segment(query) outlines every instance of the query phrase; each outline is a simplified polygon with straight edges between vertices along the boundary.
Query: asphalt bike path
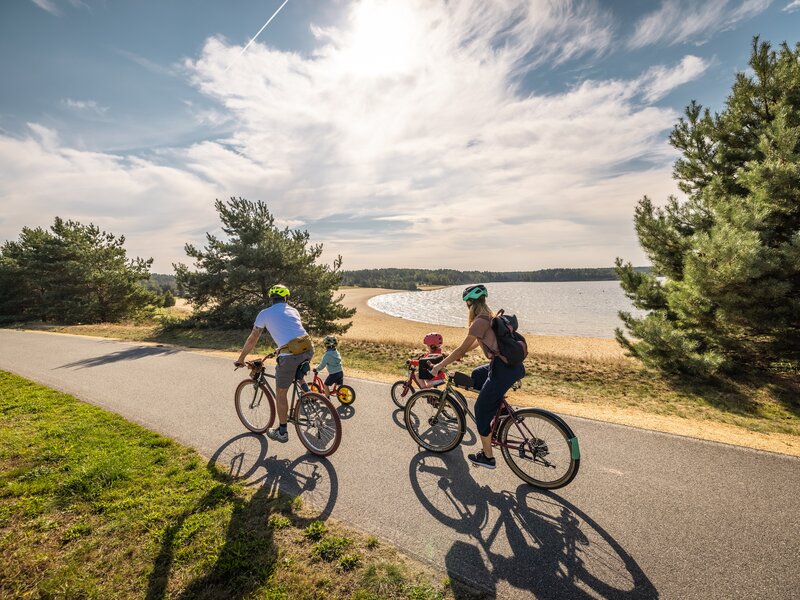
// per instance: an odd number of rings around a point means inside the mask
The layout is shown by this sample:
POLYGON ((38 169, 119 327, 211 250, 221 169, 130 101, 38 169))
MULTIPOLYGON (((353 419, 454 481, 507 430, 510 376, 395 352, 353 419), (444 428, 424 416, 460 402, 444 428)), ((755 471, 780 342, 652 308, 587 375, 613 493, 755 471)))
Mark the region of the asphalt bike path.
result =
POLYGON ((349 378, 358 395, 354 405, 339 408, 344 430, 340 448, 328 461, 306 453, 290 424, 290 441, 283 445, 245 431, 235 412, 232 393, 248 371, 234 371, 231 359, 165 347, 74 336, 0 330, 0 367, 112 411, 192 447, 222 469, 257 485, 304 497, 306 505, 373 534, 487 592, 510 598, 725 598, 800 598, 800 459, 573 417, 565 417, 580 440, 582 459, 579 475, 569 486, 551 493, 535 489, 518 479, 499 456, 496 471, 469 466, 465 455, 479 447, 471 421, 463 446, 442 456, 419 450, 404 429, 402 413, 390 402, 389 385, 349 378))

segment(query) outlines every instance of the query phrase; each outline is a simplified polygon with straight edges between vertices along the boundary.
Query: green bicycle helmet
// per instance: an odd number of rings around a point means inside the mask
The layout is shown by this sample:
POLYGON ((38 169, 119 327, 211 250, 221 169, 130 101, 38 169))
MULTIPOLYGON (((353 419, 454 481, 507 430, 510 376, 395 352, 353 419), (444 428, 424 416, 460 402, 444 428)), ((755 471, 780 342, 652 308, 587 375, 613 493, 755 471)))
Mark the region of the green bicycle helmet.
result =
POLYGON ((281 284, 276 284, 269 289, 268 294, 269 298, 287 298, 290 296, 290 292, 288 288, 281 284))
POLYGON ((462 296, 462 301, 476 300, 483 297, 488 297, 488 292, 486 287, 482 284, 467 286, 463 291, 462 296))
POLYGON ((323 340, 324 347, 329 349, 336 348, 338 344, 338 341, 336 337, 331 335, 327 335, 323 340))

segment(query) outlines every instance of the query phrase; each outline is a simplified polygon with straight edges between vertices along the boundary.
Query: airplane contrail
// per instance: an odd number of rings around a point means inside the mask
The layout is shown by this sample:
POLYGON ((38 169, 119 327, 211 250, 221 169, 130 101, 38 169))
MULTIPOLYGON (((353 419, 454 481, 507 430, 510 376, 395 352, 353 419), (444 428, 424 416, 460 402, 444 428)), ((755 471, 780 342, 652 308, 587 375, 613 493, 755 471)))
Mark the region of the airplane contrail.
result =
POLYGON ((233 65, 244 53, 282 9, 288 2, 290 0, 285 0, 281 5, 272 15, 250 41, 246 45, 242 50, 238 56, 231 62, 225 70, 226 73, 233 65))

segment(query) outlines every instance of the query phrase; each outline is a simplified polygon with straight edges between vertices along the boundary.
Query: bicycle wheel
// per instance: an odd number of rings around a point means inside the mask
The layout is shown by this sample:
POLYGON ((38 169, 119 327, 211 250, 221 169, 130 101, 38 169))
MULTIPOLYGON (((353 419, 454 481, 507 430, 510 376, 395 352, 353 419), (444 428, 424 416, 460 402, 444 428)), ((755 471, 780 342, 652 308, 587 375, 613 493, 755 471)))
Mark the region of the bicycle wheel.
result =
POLYGON ((341 404, 346 405, 350 405, 355 401, 356 397, 356 392, 351 386, 347 385, 340 385, 337 391, 337 397, 341 404))
POLYGON ((404 409, 407 401, 411 394, 415 393, 415 390, 412 384, 407 380, 399 380, 392 385, 391 390, 391 397, 394 404, 400 409, 404 409))
POLYGON ((446 452, 456 447, 461 441, 465 433, 466 423, 464 413, 456 400, 450 395, 442 399, 442 391, 425 389, 418 391, 409 398, 405 408, 405 421, 406 427, 412 437, 421 447, 433 452, 446 452), (444 404, 439 411, 441 403, 444 404))
POLYGON ((328 456, 334 453, 340 444, 342 427, 339 415, 329 400, 320 394, 312 393, 304 393, 297 401, 293 418, 298 437, 307 450, 313 454, 320 456, 328 456))
POLYGON ((272 394, 269 389, 252 379, 244 379, 237 387, 235 394, 235 406, 237 414, 244 426, 249 430, 255 433, 263 433, 273 424, 275 417, 275 402, 272 394))
POLYGON ((316 393, 322 393, 322 389, 316 384, 314 383, 310 383, 309 386, 310 391, 316 393))
POLYGON ((565 486, 573 480, 579 470, 580 456, 577 438, 567 424, 559 416, 540 409, 526 408, 514 412, 514 416, 504 418, 497 436, 504 459, 515 474, 526 482, 534 486, 546 489, 557 489, 565 486))

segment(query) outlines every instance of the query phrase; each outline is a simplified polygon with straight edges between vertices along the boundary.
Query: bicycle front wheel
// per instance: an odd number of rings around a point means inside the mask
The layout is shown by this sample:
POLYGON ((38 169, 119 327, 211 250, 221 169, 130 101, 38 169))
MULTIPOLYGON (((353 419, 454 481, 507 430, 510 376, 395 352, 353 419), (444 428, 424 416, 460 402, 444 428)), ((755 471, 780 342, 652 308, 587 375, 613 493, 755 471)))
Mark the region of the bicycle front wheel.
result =
POLYGON ((448 395, 444 397, 440 390, 419 390, 410 397, 405 407, 405 420, 406 428, 419 446, 433 452, 447 452, 456 447, 462 441, 466 428, 466 422, 464 414, 457 401, 448 395))
POLYGON ((235 406, 237 414, 244 426, 249 430, 255 433, 263 433, 273 424, 275 417, 275 404, 273 396, 269 389, 261 385, 253 379, 246 379, 239 384, 235 393, 235 406))
POLYGON ((392 385, 391 390, 391 397, 393 402, 398 408, 403 409, 405 408, 407 400, 415 391, 413 385, 407 380, 399 380, 392 385))
POLYGON ((339 416, 332 404, 322 395, 315 393, 304 393, 298 400, 294 414, 294 421, 297 434, 302 444, 313 454, 320 456, 328 456, 334 453, 340 444, 342 428, 339 416))
POLYGON ((515 474, 529 484, 543 489, 557 489, 565 486, 571 482, 577 474, 580 462, 580 456, 577 438, 567 424, 559 416, 540 409, 528 408, 514 411, 514 415, 504 419, 497 436, 504 459, 515 474))
POLYGON ((356 392, 351 386, 347 385, 340 385, 337 391, 337 397, 341 404, 346 405, 352 404, 356 398, 356 392))

